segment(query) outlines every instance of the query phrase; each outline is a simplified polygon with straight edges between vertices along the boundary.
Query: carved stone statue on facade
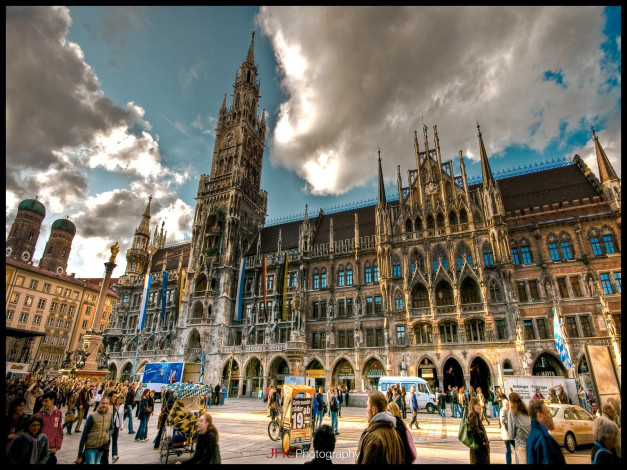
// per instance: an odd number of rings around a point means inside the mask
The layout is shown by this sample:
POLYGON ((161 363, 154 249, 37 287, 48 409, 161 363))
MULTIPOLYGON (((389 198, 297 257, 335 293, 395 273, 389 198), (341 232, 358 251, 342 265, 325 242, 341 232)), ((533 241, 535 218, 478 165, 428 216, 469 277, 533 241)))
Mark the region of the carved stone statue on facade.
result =
POLYGON ((334 317, 334 302, 330 300, 328 312, 329 314, 329 316, 332 320, 334 317))
POLYGON ((269 345, 271 341, 271 328, 269 323, 266 324, 266 325, 264 337, 264 343, 267 345, 269 345))
POLYGON ((97 353, 96 360, 98 369, 106 369, 108 368, 108 364, 109 356, 106 352, 106 350, 105 346, 102 342, 99 346, 97 353))
POLYGON ((358 295, 356 298, 357 316, 360 317, 362 316, 362 307, 361 296, 358 295))

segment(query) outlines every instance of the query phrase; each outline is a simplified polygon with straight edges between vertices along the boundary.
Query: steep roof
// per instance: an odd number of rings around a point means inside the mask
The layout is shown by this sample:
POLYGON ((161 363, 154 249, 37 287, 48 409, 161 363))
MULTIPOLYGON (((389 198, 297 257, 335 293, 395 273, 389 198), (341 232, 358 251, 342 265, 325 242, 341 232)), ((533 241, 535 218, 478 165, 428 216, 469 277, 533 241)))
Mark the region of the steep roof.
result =
MULTIPOLYGON (((512 212, 529 208, 575 200, 580 200, 584 198, 590 198, 600 195, 590 181, 575 164, 507 178, 499 179, 497 184, 500 190, 504 206, 506 212, 512 212)), ((474 190, 482 185, 476 184, 469 187, 469 190, 474 190)))
POLYGON ((353 239, 355 235, 355 213, 358 213, 359 233, 360 237, 375 235, 375 212, 376 204, 358 209, 351 209, 344 211, 331 214, 324 214, 317 233, 313 241, 313 245, 329 242, 330 219, 333 218, 333 223, 334 241, 339 241, 349 239, 353 239))
POLYGON ((178 268, 180 254, 183 253, 182 267, 185 268, 188 266, 189 256, 191 248, 191 242, 185 243, 158 249, 153 256, 151 270, 151 272, 159 272, 163 270, 163 262, 167 252, 167 261, 166 270, 174 270, 178 268))

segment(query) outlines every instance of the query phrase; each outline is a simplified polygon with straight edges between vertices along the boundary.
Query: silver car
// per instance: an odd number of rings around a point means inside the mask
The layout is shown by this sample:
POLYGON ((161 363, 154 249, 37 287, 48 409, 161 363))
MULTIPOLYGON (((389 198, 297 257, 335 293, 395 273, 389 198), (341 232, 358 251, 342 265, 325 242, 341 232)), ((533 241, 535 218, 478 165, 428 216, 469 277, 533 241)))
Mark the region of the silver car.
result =
POLYGON ((563 404, 550 404, 548 406, 554 421, 554 429, 549 432, 560 446, 564 446, 570 453, 575 452, 577 446, 585 444, 593 444, 594 440, 592 428, 595 417, 591 415, 581 407, 573 405, 563 404))

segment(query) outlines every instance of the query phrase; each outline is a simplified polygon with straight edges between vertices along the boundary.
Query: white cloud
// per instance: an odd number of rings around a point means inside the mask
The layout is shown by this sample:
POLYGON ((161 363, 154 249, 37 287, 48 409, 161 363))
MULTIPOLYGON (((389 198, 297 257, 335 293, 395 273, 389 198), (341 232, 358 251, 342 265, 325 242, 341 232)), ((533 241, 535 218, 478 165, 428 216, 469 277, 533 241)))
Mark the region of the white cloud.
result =
MULTIPOLYGON (((422 117, 429 128, 429 146, 433 148, 433 125, 437 125, 443 159, 456 159, 459 148, 472 159, 478 154, 475 120, 479 120, 488 152, 493 155, 514 144, 542 151, 557 141, 565 125, 565 138, 581 129, 583 119, 593 115, 596 122, 607 121, 608 129, 621 127, 619 87, 607 88, 607 79, 621 80, 617 68, 602 67, 604 12, 600 7, 290 7, 262 7, 256 20, 272 43, 286 100, 279 107, 277 124, 270 137, 271 159, 305 178, 314 193, 338 194, 365 183, 376 174, 376 148, 380 144, 382 156, 409 168, 415 168, 412 136, 414 129, 422 129, 422 117), (332 167, 319 161, 331 149, 335 152, 332 167), (547 70, 562 76, 562 85, 545 77, 547 70)), ((620 148, 620 136, 614 133, 607 145, 620 148)), ((576 149, 564 148, 565 155, 572 155, 576 149)))

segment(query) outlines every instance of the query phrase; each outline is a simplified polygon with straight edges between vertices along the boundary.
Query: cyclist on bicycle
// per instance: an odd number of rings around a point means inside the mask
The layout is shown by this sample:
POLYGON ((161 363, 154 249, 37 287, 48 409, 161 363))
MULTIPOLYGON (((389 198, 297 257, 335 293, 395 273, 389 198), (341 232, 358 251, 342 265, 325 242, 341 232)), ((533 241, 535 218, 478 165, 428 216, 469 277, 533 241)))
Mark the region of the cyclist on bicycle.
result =
POLYGON ((277 415, 278 410, 279 406, 279 396, 277 390, 273 387, 270 393, 268 401, 268 416, 274 419, 277 415))

